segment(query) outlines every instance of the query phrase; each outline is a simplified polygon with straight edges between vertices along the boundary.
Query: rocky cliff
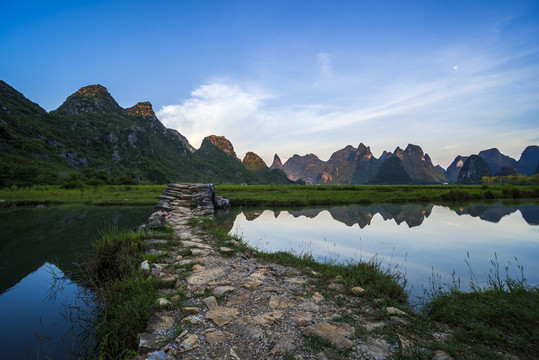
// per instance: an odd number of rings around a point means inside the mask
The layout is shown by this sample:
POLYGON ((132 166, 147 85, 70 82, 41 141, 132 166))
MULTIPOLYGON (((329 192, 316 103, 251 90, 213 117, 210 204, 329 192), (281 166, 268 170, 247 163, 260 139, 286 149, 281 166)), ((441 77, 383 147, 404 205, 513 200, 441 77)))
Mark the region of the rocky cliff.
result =
POLYGON ((482 184, 482 176, 492 176, 491 170, 487 162, 481 157, 477 155, 471 155, 465 162, 461 170, 457 179, 457 182, 464 184, 482 184))
POLYGON ((262 158, 256 154, 252 152, 247 152, 242 162, 245 167, 249 170, 256 171, 264 169, 268 169, 266 164, 262 158))

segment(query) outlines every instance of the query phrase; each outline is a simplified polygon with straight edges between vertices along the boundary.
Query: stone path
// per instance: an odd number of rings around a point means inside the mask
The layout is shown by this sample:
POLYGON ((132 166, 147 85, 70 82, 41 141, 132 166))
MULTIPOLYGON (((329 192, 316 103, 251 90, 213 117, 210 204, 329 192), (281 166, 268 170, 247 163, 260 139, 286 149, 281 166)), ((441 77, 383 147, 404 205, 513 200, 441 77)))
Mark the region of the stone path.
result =
MULTIPOLYGON (((410 341, 399 335, 392 345, 387 342, 384 335, 376 335, 376 330, 385 326, 386 322, 372 319, 373 309, 359 301, 362 288, 352 289, 357 297, 347 297, 346 306, 335 304, 345 287, 336 280, 328 285, 329 294, 323 295, 308 284, 308 276, 295 269, 275 264, 265 264, 245 255, 228 255, 231 249, 223 246, 217 247, 210 235, 189 225, 190 219, 213 214, 214 206, 228 206, 226 200, 216 197, 213 185, 174 185, 168 186, 145 227, 151 227, 164 222, 174 229, 175 240, 152 239, 148 241, 154 253, 159 254, 161 248, 168 246, 170 257, 157 264, 142 263, 143 267, 162 282, 159 302, 164 310, 154 314, 149 320, 147 332, 139 335, 139 359, 323 359, 334 356, 352 359, 386 359, 404 350, 410 341), (364 329, 364 334, 357 334, 357 328, 341 321, 345 318, 352 319, 364 329), (315 346, 320 343, 331 346, 333 352, 325 352, 315 346)), ((394 308, 386 308, 396 328, 407 323, 406 313, 394 308)))

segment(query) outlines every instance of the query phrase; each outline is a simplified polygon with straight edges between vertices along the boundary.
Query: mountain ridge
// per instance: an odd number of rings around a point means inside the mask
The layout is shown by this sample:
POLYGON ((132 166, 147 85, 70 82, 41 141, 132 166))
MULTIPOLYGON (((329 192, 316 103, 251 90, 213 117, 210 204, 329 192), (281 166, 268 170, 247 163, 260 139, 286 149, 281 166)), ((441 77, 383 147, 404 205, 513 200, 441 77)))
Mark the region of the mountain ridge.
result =
MULTIPOLYGON (((109 174, 109 178, 101 173, 100 177, 106 182, 125 175, 140 181, 198 181, 237 183, 261 183, 267 182, 287 183, 301 179, 311 184, 366 184, 375 182, 380 168, 390 159, 396 157, 401 161, 386 165, 386 175, 378 177, 378 181, 388 181, 387 177, 397 173, 407 183, 409 176, 413 184, 427 184, 455 182, 468 156, 458 156, 446 170, 433 164, 429 155, 418 145, 409 144, 404 150, 397 146, 393 152, 384 151, 377 160, 367 145, 360 143, 357 148, 350 145, 334 152, 326 162, 313 153, 302 156, 295 154, 283 163, 276 153, 270 167, 256 154, 248 151, 243 161, 238 158, 231 142, 222 136, 210 135, 204 139, 199 149, 195 149, 179 131, 166 128, 157 117, 150 102, 143 101, 125 109, 120 106, 104 86, 98 84, 83 87, 72 94, 56 109, 48 112, 0 79, 0 153, 1 165, 0 185, 63 182, 91 176, 103 170, 109 174)), ((518 161, 501 153, 497 148, 483 150, 477 155, 487 162, 493 174, 514 174, 516 169, 521 174, 532 176, 539 167, 539 145, 529 145, 522 153, 518 161)))

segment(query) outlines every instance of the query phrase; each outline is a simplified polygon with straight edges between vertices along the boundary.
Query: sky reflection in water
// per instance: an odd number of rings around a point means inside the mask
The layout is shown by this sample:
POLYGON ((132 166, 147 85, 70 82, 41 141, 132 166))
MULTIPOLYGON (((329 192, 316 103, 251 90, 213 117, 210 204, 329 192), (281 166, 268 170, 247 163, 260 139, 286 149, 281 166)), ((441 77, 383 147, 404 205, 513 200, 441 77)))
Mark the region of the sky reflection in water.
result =
POLYGON ((316 259, 341 262, 362 260, 366 261, 376 256, 387 266, 397 267, 406 274, 412 299, 423 294, 423 287, 429 287, 433 273, 441 277, 442 282, 451 282, 453 270, 462 283, 463 289, 467 289, 470 278, 470 270, 465 260, 469 261, 474 277, 480 282, 485 282, 496 253, 504 277, 505 266, 509 265, 511 277, 520 277, 516 264, 524 265, 524 274, 530 284, 539 285, 539 264, 536 260, 539 254, 539 230, 538 219, 539 207, 534 205, 505 207, 500 204, 490 205, 476 205, 455 211, 443 206, 404 205, 342 206, 325 210, 315 209, 282 211, 262 210, 249 210, 238 214, 232 224, 233 213, 228 221, 232 233, 237 233, 252 246, 269 251, 287 250, 296 253, 311 253, 316 259))

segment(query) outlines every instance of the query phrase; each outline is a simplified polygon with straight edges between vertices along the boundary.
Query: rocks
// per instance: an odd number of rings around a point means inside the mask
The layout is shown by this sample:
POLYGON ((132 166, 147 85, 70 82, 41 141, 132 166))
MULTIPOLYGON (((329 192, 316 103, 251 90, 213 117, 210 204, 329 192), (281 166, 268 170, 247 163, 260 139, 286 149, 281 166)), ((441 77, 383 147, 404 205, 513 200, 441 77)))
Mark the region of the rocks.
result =
POLYGON ((223 331, 213 331, 215 332, 208 333, 205 338, 206 342, 211 345, 215 345, 233 338, 235 337, 235 335, 231 333, 223 331))
POLYGON ((366 354, 375 359, 385 359, 390 356, 394 355, 389 344, 382 339, 368 337, 364 344, 360 345, 360 348, 364 350, 366 354))
POLYGON ((208 269, 195 273, 191 275, 186 279, 189 284, 196 285, 203 285, 208 283, 225 275, 224 269, 217 267, 216 268, 208 269))
POLYGON ((292 352, 293 349, 294 351, 295 346, 294 342, 294 338, 284 335, 286 336, 281 337, 279 340, 272 349, 271 352, 273 354, 283 354, 288 352, 292 352))
POLYGON ((205 298, 202 300, 209 310, 212 310, 219 306, 218 305, 216 298, 213 296, 205 298))
POLYGON ((278 309, 293 306, 296 304, 293 300, 282 297, 275 296, 271 296, 269 300, 269 306, 273 309, 278 309))
POLYGON ((249 290, 253 291, 255 290, 262 285, 263 285, 263 282, 258 280, 252 280, 245 282, 242 286, 249 290))
POLYGON ((394 307, 387 307, 386 309, 386 313, 389 315, 405 315, 407 314, 403 311, 394 307))
POLYGON ((355 330, 352 326, 343 323, 327 322, 321 322, 314 325, 307 327, 303 332, 303 336, 319 336, 324 338, 330 341, 332 345, 340 349, 344 349, 353 347, 354 343, 349 338, 354 336, 355 330))
POLYGON ((139 335, 139 340, 138 353, 145 354, 152 351, 159 349, 167 343, 169 339, 165 335, 153 334, 143 333, 139 335))
POLYGON ((264 332, 259 328, 257 322, 255 322, 251 316, 244 316, 234 321, 230 326, 230 330, 234 333, 243 336, 254 338, 260 338, 264 336, 264 332))
POLYGON ((216 287, 212 292, 212 295, 215 296, 222 296, 225 294, 229 292, 232 292, 236 290, 234 287, 230 286, 218 286, 220 287, 216 287))
POLYGON ((200 346, 200 341, 197 335, 192 334, 192 335, 187 336, 185 339, 180 342, 176 338, 175 342, 179 343, 179 351, 182 352, 188 351, 200 346))
POLYGON ((153 333, 157 331, 162 331, 173 327, 176 320, 178 316, 173 312, 157 312, 152 315, 148 321, 148 324, 146 329, 149 333, 153 333))
POLYGON ((316 292, 312 295, 311 300, 311 301, 317 304, 323 300, 324 300, 324 296, 319 293, 320 292, 316 292))
POLYGON ((274 312, 270 312, 258 315, 254 317, 254 320, 263 326, 266 326, 270 324, 279 321, 282 317, 284 312, 280 311, 272 311, 274 312))
POLYGON ((351 292, 355 295, 360 295, 364 293, 365 291, 366 290, 361 287, 358 286, 356 287, 351 288, 351 292))
POLYGON ((227 324, 239 316, 240 313, 238 309, 232 308, 218 307, 211 310, 206 313, 205 318, 211 320, 218 326, 222 326, 227 324))

